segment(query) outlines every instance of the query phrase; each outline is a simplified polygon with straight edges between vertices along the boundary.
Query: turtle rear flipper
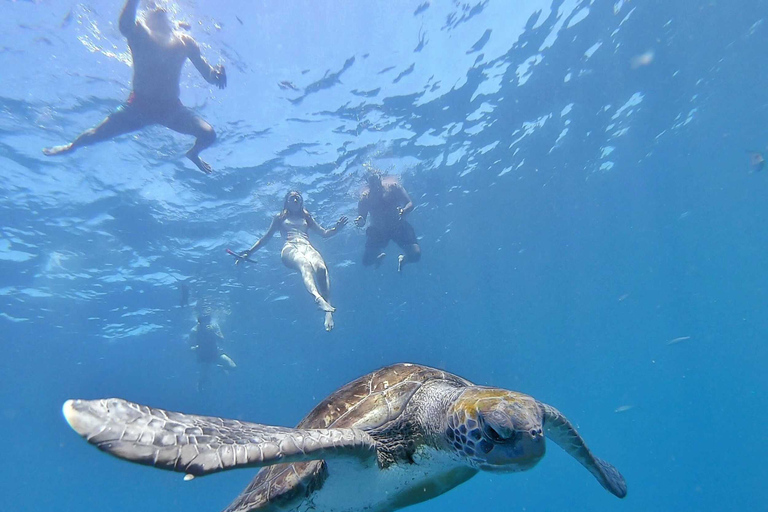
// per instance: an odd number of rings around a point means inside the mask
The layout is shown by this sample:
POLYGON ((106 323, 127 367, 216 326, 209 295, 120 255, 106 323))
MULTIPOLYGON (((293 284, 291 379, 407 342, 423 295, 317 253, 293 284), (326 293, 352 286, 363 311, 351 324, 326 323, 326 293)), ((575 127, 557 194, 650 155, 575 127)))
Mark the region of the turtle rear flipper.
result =
POLYGON ((249 467, 263 467, 281 463, 348 457, 359 458, 363 462, 375 459, 375 441, 363 431, 354 428, 298 429, 270 426, 219 418, 184 414, 152 408, 119 399, 69 400, 63 404, 63 413, 70 426, 88 441, 107 453, 129 461, 168 470, 199 476, 225 470, 249 467))
POLYGON ((573 425, 555 408, 543 403, 539 402, 544 416, 544 428, 546 436, 557 444, 577 460, 594 475, 604 488, 619 498, 624 498, 627 493, 627 486, 624 478, 616 468, 607 462, 594 456, 573 425))

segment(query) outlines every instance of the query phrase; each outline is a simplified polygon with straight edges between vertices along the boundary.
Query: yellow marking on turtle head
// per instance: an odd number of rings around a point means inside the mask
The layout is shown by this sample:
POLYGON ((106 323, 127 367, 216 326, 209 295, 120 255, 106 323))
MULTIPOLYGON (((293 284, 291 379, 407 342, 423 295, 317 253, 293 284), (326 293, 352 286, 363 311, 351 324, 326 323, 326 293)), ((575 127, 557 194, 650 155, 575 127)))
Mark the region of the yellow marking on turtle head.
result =
POLYGON ((469 416, 475 416, 481 408, 486 409, 490 408, 495 401, 497 403, 503 401, 509 403, 531 402, 535 399, 527 395, 520 393, 499 388, 481 387, 472 387, 466 389, 454 404, 454 411, 458 413, 463 413, 469 416))

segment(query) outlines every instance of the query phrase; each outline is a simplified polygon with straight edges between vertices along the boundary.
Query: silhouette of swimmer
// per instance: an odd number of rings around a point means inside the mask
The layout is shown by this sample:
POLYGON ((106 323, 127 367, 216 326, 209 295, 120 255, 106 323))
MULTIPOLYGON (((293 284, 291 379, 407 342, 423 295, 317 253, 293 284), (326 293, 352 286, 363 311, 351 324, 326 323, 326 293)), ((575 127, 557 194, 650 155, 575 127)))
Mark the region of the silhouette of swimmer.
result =
POLYGON ((359 216, 355 219, 355 224, 359 227, 364 227, 369 212, 371 216, 371 222, 366 231, 367 237, 362 262, 366 266, 373 264, 379 266, 385 255, 383 251, 391 240, 398 244, 403 251, 398 260, 398 271, 400 272, 405 264, 419 262, 421 255, 421 250, 413 227, 405 220, 405 216, 414 208, 413 202, 403 187, 393 179, 383 181, 379 173, 375 172, 367 176, 368 188, 362 193, 358 205, 359 216))
POLYGON ((188 58, 206 80, 222 89, 228 84, 224 66, 212 67, 202 56, 198 44, 191 36, 174 31, 165 9, 155 6, 145 11, 143 21, 138 21, 136 17, 139 0, 127 0, 119 19, 120 32, 127 38, 133 61, 132 91, 126 102, 97 126, 82 133, 72 143, 43 149, 44 154, 51 156, 71 152, 79 148, 108 140, 120 135, 138 130, 148 125, 161 124, 179 133, 195 135, 196 142, 186 155, 202 172, 212 173, 211 166, 200 158, 199 153, 214 143, 216 135, 212 126, 181 103, 179 82, 183 65, 188 58))
POLYGON ((180 307, 186 307, 189 303, 189 287, 185 281, 180 282, 180 290, 181 294, 180 301, 180 307))
POLYGON ((316 222, 310 213, 305 209, 302 196, 298 191, 289 191, 284 198, 283 210, 273 220, 266 234, 235 260, 236 265, 248 258, 261 247, 279 230, 285 242, 280 256, 285 266, 300 272, 307 291, 313 296, 318 307, 325 312, 324 324, 326 331, 330 332, 334 327, 333 314, 336 310, 330 303, 330 279, 325 260, 310 242, 308 232, 310 228, 318 232, 325 238, 333 236, 348 223, 347 217, 341 216, 333 228, 326 229, 316 222))
POLYGON ((749 163, 751 172, 757 172, 763 169, 765 165, 765 159, 762 152, 754 151, 748 151, 749 159, 749 163))
POLYGON ((214 364, 226 372, 227 370, 237 368, 235 362, 220 348, 218 343, 224 338, 218 325, 211 322, 211 315, 206 312, 198 316, 197 324, 193 327, 189 337, 191 349, 195 351, 199 368, 198 390, 202 391, 209 380, 209 375, 210 367, 214 364))

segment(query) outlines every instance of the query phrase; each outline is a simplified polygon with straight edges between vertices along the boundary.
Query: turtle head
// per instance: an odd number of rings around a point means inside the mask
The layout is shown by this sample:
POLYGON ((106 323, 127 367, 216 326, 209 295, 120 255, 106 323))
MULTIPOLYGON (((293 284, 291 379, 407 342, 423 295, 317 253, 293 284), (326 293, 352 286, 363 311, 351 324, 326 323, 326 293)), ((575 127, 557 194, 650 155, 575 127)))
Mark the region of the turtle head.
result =
POLYGON ((545 454, 545 442, 543 432, 543 414, 535 399, 526 395, 496 388, 470 387, 463 391, 450 408, 445 435, 446 440, 457 453, 469 459, 472 466, 482 470, 500 472, 511 472, 522 471, 532 468, 545 454))

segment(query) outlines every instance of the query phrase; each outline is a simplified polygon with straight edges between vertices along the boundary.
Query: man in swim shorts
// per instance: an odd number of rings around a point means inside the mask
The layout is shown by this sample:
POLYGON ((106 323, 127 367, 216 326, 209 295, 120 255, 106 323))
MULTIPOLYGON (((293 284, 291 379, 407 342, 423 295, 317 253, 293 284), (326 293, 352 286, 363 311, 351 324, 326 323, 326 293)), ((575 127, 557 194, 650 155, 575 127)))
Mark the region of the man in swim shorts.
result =
POLYGON ((198 316, 197 323, 192 329, 189 336, 190 348, 195 351, 197 361, 199 365, 198 390, 201 392, 210 380, 210 368, 214 365, 222 369, 225 373, 237 367, 236 363, 220 348, 219 342, 225 340, 218 325, 212 322, 211 313, 205 312, 198 316))
POLYGON ((119 135, 135 131, 152 124, 160 124, 180 133, 194 135, 197 141, 186 155, 199 169, 206 173, 212 172, 211 166, 199 157, 199 153, 215 141, 216 135, 212 126, 181 103, 179 82, 182 68, 188 58, 206 80, 222 89, 228 85, 225 70, 221 65, 213 67, 202 56, 198 44, 191 36, 174 31, 165 9, 154 6, 145 11, 142 22, 136 19, 139 0, 127 0, 119 19, 120 32, 127 38, 133 61, 132 91, 126 102, 97 126, 84 132, 69 144, 47 148, 42 151, 49 156, 67 153, 79 148, 114 138, 119 135))
POLYGON ((402 186, 395 179, 383 180, 378 173, 372 173, 368 178, 368 187, 362 194, 358 204, 358 216, 355 221, 357 227, 364 227, 369 212, 371 216, 371 222, 366 231, 367 238, 363 258, 363 265, 368 266, 372 264, 380 265, 385 254, 383 250, 388 244, 391 239, 405 252, 398 257, 398 271, 402 271, 403 264, 419 262, 421 256, 421 252, 414 229, 404 218, 414 207, 410 197, 402 186))

